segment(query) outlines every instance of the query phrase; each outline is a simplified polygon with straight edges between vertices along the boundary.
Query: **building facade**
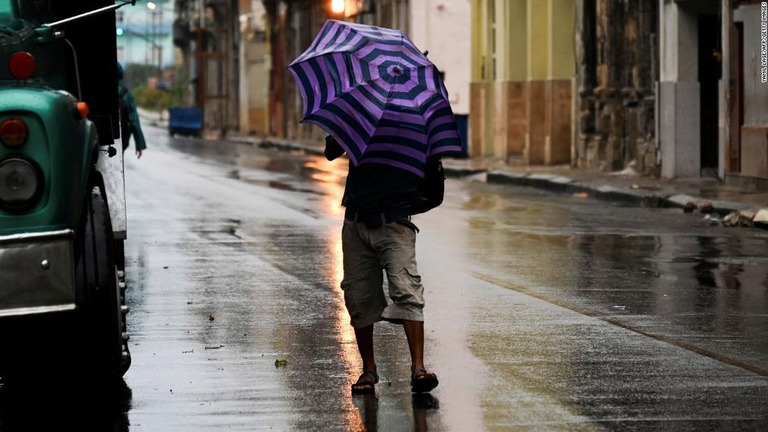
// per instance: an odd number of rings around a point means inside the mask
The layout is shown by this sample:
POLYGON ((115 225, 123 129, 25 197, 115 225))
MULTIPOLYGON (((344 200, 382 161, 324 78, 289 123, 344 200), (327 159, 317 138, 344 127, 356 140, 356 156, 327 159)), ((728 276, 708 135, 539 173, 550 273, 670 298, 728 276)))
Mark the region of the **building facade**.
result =
POLYGON ((471 63, 469 155, 476 158, 488 158, 510 163, 554 165, 570 163, 573 137, 572 117, 573 91, 575 75, 574 56, 574 0, 472 0, 472 46, 471 63))
POLYGON ((715 176, 722 172, 718 133, 719 83, 721 79, 721 46, 720 2, 716 0, 687 2, 659 0, 660 25, 659 32, 659 59, 658 98, 659 102, 658 125, 661 176, 667 178, 693 178, 703 176, 715 176))
POLYGON ((760 189, 768 189, 768 78, 768 58, 763 41, 768 20, 768 6, 763 2, 752 0, 714 0, 682 1, 658 0, 659 26, 659 70, 657 96, 658 172, 665 178, 717 177, 728 183, 760 189))
POLYGON ((466 148, 468 137, 468 122, 470 111, 471 51, 472 36, 471 27, 471 3, 466 0, 420 0, 411 2, 408 6, 410 23, 408 35, 418 47, 428 52, 428 58, 440 69, 449 95, 451 106, 459 126, 459 130, 466 148))
POLYGON ((206 108, 206 127, 298 140, 320 140, 324 134, 319 128, 299 123, 302 102, 286 66, 306 49, 327 18, 403 29, 443 72, 456 117, 464 122, 469 156, 514 164, 537 165, 569 165, 576 168, 609 171, 632 170, 642 175, 672 178, 715 176, 732 183, 768 184, 768 87, 765 82, 768 64, 761 36, 768 14, 761 1, 752 0, 425 0, 209 0, 177 0, 174 36, 189 71, 192 102, 206 108))
POLYGON ((187 105, 203 108, 203 129, 208 136, 224 136, 228 131, 239 130, 240 114, 240 78, 239 67, 241 54, 240 49, 240 8, 250 6, 239 0, 175 0, 175 19, 173 23, 173 42, 180 52, 180 65, 187 78, 187 105))
POLYGON ((768 52, 765 41, 768 25, 768 7, 764 2, 744 0, 723 0, 721 5, 722 29, 722 76, 719 87, 719 141, 720 173, 727 183, 764 190, 768 188, 768 52))
POLYGON ((270 81, 270 67, 268 51, 266 10, 261 0, 240 1, 239 62, 240 66, 239 73, 239 132, 244 135, 251 135, 266 136, 268 132, 268 96, 270 81))
POLYGON ((576 0, 576 27, 575 31, 576 61, 576 94, 574 109, 576 136, 574 141, 573 166, 580 168, 607 171, 630 169, 648 176, 657 176, 658 162, 658 142, 656 138, 656 114, 657 110, 656 85, 658 78, 658 0, 629 0, 618 2, 611 0, 576 0))
POLYGON ((768 181, 768 84, 768 59, 760 35, 768 20, 768 7, 756 0, 475 0, 472 4, 472 66, 470 140, 470 156, 531 165, 570 163, 573 167, 606 171, 633 171, 642 175, 672 178, 717 177, 731 183, 749 183, 758 187, 768 181), (563 114, 570 105, 571 116, 563 114))

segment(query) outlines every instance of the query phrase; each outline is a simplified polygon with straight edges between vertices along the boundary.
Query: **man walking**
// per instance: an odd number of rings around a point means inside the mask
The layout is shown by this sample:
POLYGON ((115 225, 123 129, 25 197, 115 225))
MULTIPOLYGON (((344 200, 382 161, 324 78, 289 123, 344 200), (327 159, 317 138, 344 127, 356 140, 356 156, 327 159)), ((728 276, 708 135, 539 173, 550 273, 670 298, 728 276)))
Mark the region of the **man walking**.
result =
MULTIPOLYGON (((363 372, 351 388, 352 394, 367 394, 375 392, 375 385, 379 380, 374 353, 373 331, 375 322, 382 320, 403 325, 411 357, 411 386, 413 393, 429 392, 438 385, 437 376, 424 367, 424 291, 415 261, 415 240, 418 229, 411 221, 411 215, 424 211, 425 200, 422 190, 424 180, 414 174, 398 168, 381 164, 369 163, 356 166, 350 165, 342 205, 346 208, 342 236, 343 263, 344 275, 341 284, 347 309, 350 315, 363 365, 363 372), (383 271, 387 277, 388 297, 393 302, 389 305, 383 289, 383 271)), ((333 137, 327 136, 325 155, 330 162, 344 154, 344 150, 333 137)))
POLYGON ((146 148, 146 141, 142 131, 134 97, 130 90, 124 85, 123 81, 124 71, 122 66, 119 62, 117 66, 118 89, 120 112, 121 134, 123 152, 129 147, 131 135, 133 136, 136 150, 137 159, 141 157, 143 152, 146 148))

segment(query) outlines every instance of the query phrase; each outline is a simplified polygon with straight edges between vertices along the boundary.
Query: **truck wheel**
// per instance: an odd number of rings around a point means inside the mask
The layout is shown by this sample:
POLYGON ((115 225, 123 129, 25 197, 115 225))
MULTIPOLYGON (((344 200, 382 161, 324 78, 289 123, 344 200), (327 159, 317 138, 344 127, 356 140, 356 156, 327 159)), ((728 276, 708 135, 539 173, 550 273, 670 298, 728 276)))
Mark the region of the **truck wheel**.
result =
POLYGON ((83 226, 78 236, 80 243, 80 251, 76 270, 77 286, 79 296, 78 305, 81 309, 80 323, 82 327, 81 351, 86 373, 97 372, 104 377, 121 377, 126 370, 123 352, 127 342, 123 337, 124 327, 122 307, 122 291, 117 268, 115 246, 110 217, 103 186, 93 185, 86 199, 86 208, 83 226))

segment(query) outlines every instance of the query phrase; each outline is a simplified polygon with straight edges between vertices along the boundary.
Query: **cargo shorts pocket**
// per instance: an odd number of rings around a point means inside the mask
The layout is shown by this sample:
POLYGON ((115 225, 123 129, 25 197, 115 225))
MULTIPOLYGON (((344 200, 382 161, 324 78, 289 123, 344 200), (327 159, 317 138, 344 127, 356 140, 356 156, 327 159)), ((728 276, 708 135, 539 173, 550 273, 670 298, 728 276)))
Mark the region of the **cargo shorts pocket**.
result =
POLYGON ((421 277, 414 269, 404 268, 393 274, 388 274, 388 287, 389 295, 393 303, 403 306, 409 305, 418 307, 422 307, 424 303, 423 296, 423 287, 421 283, 421 277))

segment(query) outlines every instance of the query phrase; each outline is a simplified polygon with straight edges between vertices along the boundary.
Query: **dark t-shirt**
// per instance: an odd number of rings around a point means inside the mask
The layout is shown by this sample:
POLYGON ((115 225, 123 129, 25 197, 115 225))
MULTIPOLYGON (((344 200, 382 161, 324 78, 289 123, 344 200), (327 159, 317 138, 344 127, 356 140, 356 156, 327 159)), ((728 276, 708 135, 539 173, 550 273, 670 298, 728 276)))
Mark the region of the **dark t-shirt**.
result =
MULTIPOLYGON (((350 162, 342 204, 346 208, 359 212, 372 212, 376 213, 394 210, 404 210, 410 213, 421 206, 424 201, 421 193, 423 180, 417 175, 396 167, 374 163, 362 164, 354 167, 350 162)), ((330 137, 326 142, 325 156, 331 161, 344 153, 344 149, 334 140, 330 137)))
POLYGON ((418 176, 401 169, 384 165, 371 163, 353 167, 350 163, 342 205, 350 209, 360 212, 384 212, 392 210, 403 210, 411 213, 413 209, 418 208, 423 200, 421 196, 421 180, 418 176))

